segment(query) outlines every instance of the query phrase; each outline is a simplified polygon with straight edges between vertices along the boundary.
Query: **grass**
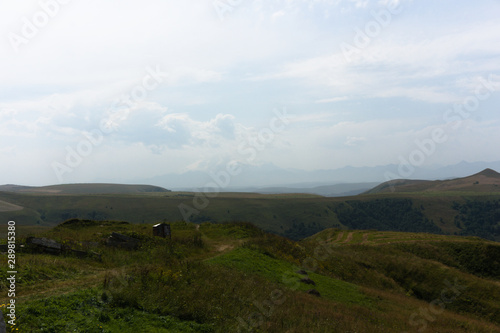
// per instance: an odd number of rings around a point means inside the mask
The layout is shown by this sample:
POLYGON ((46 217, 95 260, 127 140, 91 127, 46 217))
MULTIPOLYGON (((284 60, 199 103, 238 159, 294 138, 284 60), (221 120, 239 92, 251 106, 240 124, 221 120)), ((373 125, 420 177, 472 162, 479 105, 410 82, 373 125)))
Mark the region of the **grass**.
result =
MULTIPOLYGON (((456 281, 467 288, 434 320, 426 323, 428 332, 500 332, 500 303, 500 274, 498 270, 498 244, 474 238, 450 237, 439 235, 328 230, 300 242, 267 233, 249 224, 242 223, 197 225, 181 222, 172 223, 172 241, 152 236, 151 225, 106 222, 78 221, 47 230, 35 230, 39 235, 76 245, 87 242, 98 242, 87 247, 102 254, 102 261, 90 258, 32 253, 19 253, 18 310, 19 330, 23 332, 247 332, 253 327, 254 332, 386 332, 416 331, 419 327, 410 323, 410 317, 440 296, 446 281, 456 281), (108 248, 102 242, 114 230, 139 238, 142 245, 136 250, 108 248), (306 291, 314 287, 322 296, 309 295, 306 291), (299 281, 306 277, 315 282, 314 286, 299 281), (367 244, 359 244, 365 234, 369 235, 367 244), (342 241, 335 242, 340 232, 344 232, 342 241), (298 269, 305 269, 308 276, 298 273, 298 269), (347 236, 352 233, 352 240, 346 243, 347 236), (398 242, 410 238, 418 241, 398 242)), ((0 302, 6 303, 6 284, 0 283, 0 302)), ((6 262, 4 255, 0 262, 5 268, 6 262)))
POLYGON ((103 293, 99 288, 91 288, 60 296, 27 302, 20 306, 17 310, 17 323, 22 332, 97 332, 104 333, 123 332, 213 332, 213 328, 209 325, 204 325, 193 322, 180 320, 170 316, 160 316, 156 314, 129 307, 125 308, 115 307, 102 297, 103 293))
POLYGON ((237 270, 258 275, 263 277, 267 280, 287 286, 293 290, 297 290, 305 292, 313 288, 319 291, 322 297, 339 302, 356 304, 361 305, 369 305, 370 301, 366 296, 361 293, 358 287, 352 284, 336 279, 311 272, 306 276, 301 274, 297 273, 301 268, 285 261, 274 258, 269 253, 265 254, 258 251, 247 248, 239 248, 228 253, 209 260, 210 264, 222 265, 237 270), (308 276, 316 284, 310 285, 299 281, 308 276))
POLYGON ((348 245, 364 244, 375 245, 389 244, 393 243, 420 242, 440 242, 444 241, 463 242, 484 242, 493 244, 497 244, 495 242, 483 240, 477 237, 472 237, 439 235, 427 233, 399 232, 387 231, 365 230, 346 231, 337 229, 328 229, 313 236, 306 239, 307 240, 322 241, 329 239, 332 243, 348 245), (350 241, 347 241, 350 234, 352 234, 350 241), (341 238, 337 240, 338 235, 341 235, 341 238))

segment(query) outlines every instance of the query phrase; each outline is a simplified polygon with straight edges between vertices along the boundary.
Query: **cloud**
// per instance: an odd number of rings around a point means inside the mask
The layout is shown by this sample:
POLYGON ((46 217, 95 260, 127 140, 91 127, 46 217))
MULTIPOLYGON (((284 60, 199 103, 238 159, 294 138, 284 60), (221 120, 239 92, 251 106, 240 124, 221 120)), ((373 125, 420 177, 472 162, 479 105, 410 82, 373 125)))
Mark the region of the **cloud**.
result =
POLYGON ((168 114, 158 121, 155 125, 163 129, 165 133, 164 140, 164 144, 171 148, 180 148, 187 145, 206 146, 218 146, 224 140, 235 140, 235 131, 234 116, 226 114, 217 114, 214 118, 207 121, 198 121, 193 119, 187 114, 178 114, 168 114))
POLYGON ((315 101, 315 103, 330 103, 342 101, 348 100, 348 97, 346 96, 340 96, 342 97, 337 97, 322 99, 315 101))
POLYGON ((369 2, 369 0, 349 0, 354 3, 356 8, 366 8, 369 2))
POLYGON ((362 142, 366 141, 366 138, 362 137, 353 137, 349 136, 349 138, 348 136, 345 142, 345 145, 350 146, 355 146, 362 142))
MULTIPOLYGON (((500 70, 500 36, 492 31, 500 30, 500 22, 486 21, 479 24, 467 24, 425 39, 411 38, 411 25, 398 29, 390 25, 366 47, 358 48, 346 57, 340 48, 334 53, 286 63, 279 71, 255 76, 251 80, 264 81, 289 79, 300 79, 305 86, 320 86, 331 94, 341 97, 319 99, 317 103, 332 102, 342 99, 346 94, 352 98, 388 97, 402 97, 432 103, 454 103, 461 97, 455 86, 455 77, 473 75, 495 73, 500 70), (490 54, 486 59, 476 59, 475 54, 490 54)), ((353 40, 345 39, 349 43, 354 45, 353 40)), ((400 25, 397 21, 392 25, 400 25)))
MULTIPOLYGON (((184 2, 148 0, 140 4, 131 0, 122 0, 120 5, 94 0, 84 2, 69 2, 16 54, 6 37, 0 40, 0 157, 9 164, 2 169, 6 183, 14 170, 18 179, 37 180, 37 166, 45 177, 52 160, 64 158, 67 145, 74 147, 88 133, 100 128, 103 120, 115 124, 114 129, 72 175, 71 181, 90 181, 95 174, 111 176, 116 168, 121 176, 166 173, 190 169, 206 169, 224 161, 239 158, 238 145, 259 135, 274 107, 287 107, 295 116, 286 129, 256 155, 255 163, 273 163, 280 166, 312 169, 397 162, 398 154, 406 154, 416 137, 425 137, 425 130, 442 125, 444 112, 471 95, 485 77, 500 82, 500 24, 497 17, 499 3, 489 1, 471 2, 460 0, 451 5, 440 2, 426 3, 408 0, 280 0, 239 2, 221 21, 211 1, 184 2), (365 46, 356 45, 356 34, 377 22, 375 15, 393 4, 402 5, 402 13, 393 16, 365 46), (141 93, 149 68, 160 69, 162 82, 132 103, 123 103, 123 97, 141 93), (341 47, 345 42, 357 48, 347 59, 341 47), (121 165, 133 165, 129 170, 121 165)), ((498 94, 492 94, 470 118, 474 120, 452 135, 434 159, 452 161, 462 153, 475 158, 498 155, 485 144, 482 148, 474 142, 497 142, 497 125, 486 123, 497 119, 498 94), (466 150, 454 142, 462 142, 466 150)), ((41 8, 37 1, 12 2, 2 4, 0 36, 21 32, 24 17, 30 18, 41 8)))

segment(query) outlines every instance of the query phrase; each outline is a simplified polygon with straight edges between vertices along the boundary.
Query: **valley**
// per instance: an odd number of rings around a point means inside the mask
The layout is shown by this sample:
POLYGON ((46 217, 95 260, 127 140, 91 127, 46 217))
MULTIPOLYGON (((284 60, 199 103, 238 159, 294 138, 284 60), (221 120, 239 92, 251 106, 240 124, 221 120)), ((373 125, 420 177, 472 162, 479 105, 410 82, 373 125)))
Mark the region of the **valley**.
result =
MULTIPOLYGON (((0 219, 16 221, 17 277, 16 313, 20 331, 137 332, 419 332, 500 332, 500 225, 500 193, 494 192, 497 174, 487 171, 469 178, 436 182, 402 180, 394 184, 382 184, 367 193, 345 197, 325 197, 313 194, 289 193, 282 194, 174 192, 158 187, 103 184, 67 185, 39 188, 3 186, 0 195, 0 219), (28 243, 35 237, 49 240, 63 249, 58 255, 28 243), (172 239, 154 236, 151 227, 160 221, 171 225, 172 239), (109 241, 112 234, 133 242, 131 246, 118 247, 109 241), (478 183, 485 185, 478 191, 472 191, 478 183), (395 191, 386 191, 392 185, 395 191)), ((1 270, 0 301, 4 306, 9 302, 6 270, 1 270)), ((2 266, 7 267, 7 256, 2 256, 2 266)))

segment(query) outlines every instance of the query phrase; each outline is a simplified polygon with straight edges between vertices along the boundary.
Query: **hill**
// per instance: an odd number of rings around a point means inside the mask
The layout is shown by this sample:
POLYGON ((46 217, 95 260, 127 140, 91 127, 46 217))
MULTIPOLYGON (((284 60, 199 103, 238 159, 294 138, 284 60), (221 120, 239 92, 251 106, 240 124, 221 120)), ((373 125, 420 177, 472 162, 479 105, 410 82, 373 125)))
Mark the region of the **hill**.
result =
POLYGON ((330 197, 337 197, 358 195, 379 184, 379 183, 370 182, 366 183, 343 183, 332 185, 326 185, 310 187, 276 187, 254 188, 250 190, 253 192, 266 194, 283 193, 304 193, 315 194, 330 197))
POLYGON ((24 208, 7 202, 1 201, 0 202, 0 212, 8 212, 21 210, 24 208))
MULTIPOLYGON (((40 248, 28 247, 17 255, 18 262, 16 307, 17 327, 21 332, 37 331, 58 332, 76 331, 95 332, 318 332, 405 332, 422 331, 450 333, 500 332, 500 287, 499 244, 478 239, 452 236, 329 229, 298 242, 265 232, 249 224, 204 224, 172 223, 172 240, 152 236, 152 224, 142 225, 108 221, 86 221, 72 220, 40 233, 33 229, 24 229, 18 236, 18 244, 24 243, 27 235, 50 238, 80 252, 78 256, 70 252, 57 255, 40 252, 40 248), (139 240, 140 245, 135 249, 106 246, 106 239, 113 231, 139 240)), ((7 273, 3 269, 0 273, 0 290, 8 289, 7 273)), ((0 301, 6 305, 7 292, 1 292, 0 301)), ((7 257, 3 255, 0 260, 6 265, 7 257)))
POLYGON ((445 180, 430 181, 426 180, 412 180, 402 179, 385 182, 366 192, 366 194, 387 193, 394 192, 398 193, 419 192, 482 192, 486 193, 495 192, 500 192, 500 173, 497 172, 491 169, 486 169, 478 173, 467 177, 445 180))
POLYGON ((60 194, 123 194, 146 193, 167 192, 171 191, 161 187, 149 185, 135 185, 96 183, 83 183, 81 184, 70 184, 56 185, 37 187, 13 185, 4 185, 0 186, 0 191, 21 193, 60 194))
POLYGON ((491 240, 500 241, 500 192, 498 188, 500 177, 494 170, 487 170, 468 177, 441 181, 426 181, 402 180, 394 186, 394 193, 387 187, 377 187, 368 194, 345 197, 326 197, 309 194, 297 194, 217 193, 172 192, 161 188, 144 185, 88 184, 61 185, 38 188, 7 186, 2 187, 8 192, 0 192, 0 220, 14 220, 20 225, 54 226, 67 219, 74 218, 100 220, 122 220, 134 223, 148 223, 152 221, 176 221, 183 220, 196 223, 244 221, 253 223, 267 231, 297 240, 307 237, 328 228, 351 229, 374 229, 384 231, 426 232, 438 234, 476 236, 491 240))
MULTIPOLYGON (((399 165, 395 164, 366 167, 359 167, 347 166, 339 169, 313 170, 308 171, 296 169, 282 168, 272 164, 266 164, 258 166, 242 164, 242 171, 240 175, 231 179, 231 187, 242 188, 255 187, 259 188, 268 187, 284 187, 301 188, 342 183, 376 182, 381 183, 386 180, 384 176, 387 172, 398 174, 399 165), (304 186, 296 182, 316 184, 304 186)), ((500 161, 480 162, 471 163, 463 161, 457 164, 445 166, 440 165, 424 166, 415 168, 413 176, 417 179, 442 179, 463 177, 480 171, 486 168, 500 170, 500 161)), ((196 188, 200 188, 213 181, 207 172, 199 170, 191 170, 184 173, 173 173, 155 177, 135 180, 146 184, 155 184, 180 191, 196 188)), ((214 166, 214 170, 224 170, 226 162, 214 166)))
POLYGON ((246 193, 223 193, 209 198, 195 193, 164 192, 128 194, 68 194, 0 192, 0 199, 3 208, 0 212, 0 219, 5 221, 14 220, 20 225, 54 226, 67 219, 73 218, 103 220, 122 220, 140 224, 155 221, 179 221, 185 219, 193 223, 245 221, 254 223, 265 230, 297 240, 307 237, 328 228, 351 229, 374 229, 386 231, 424 232, 454 235, 477 236, 492 240, 500 241, 500 194, 494 194, 478 192, 435 192, 375 194, 346 197, 325 197, 309 195, 286 194, 280 195, 265 195, 246 193))

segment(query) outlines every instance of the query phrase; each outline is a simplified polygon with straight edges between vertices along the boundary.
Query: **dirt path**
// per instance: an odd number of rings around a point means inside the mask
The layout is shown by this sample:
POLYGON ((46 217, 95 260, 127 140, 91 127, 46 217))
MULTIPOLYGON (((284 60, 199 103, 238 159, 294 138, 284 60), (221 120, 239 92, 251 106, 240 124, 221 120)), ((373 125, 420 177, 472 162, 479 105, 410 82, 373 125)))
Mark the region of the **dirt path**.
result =
POLYGON ((230 250, 234 248, 234 246, 233 245, 223 244, 225 245, 221 245, 217 247, 217 251, 220 252, 222 252, 226 250, 230 250))
POLYGON ((345 241, 342 243, 347 243, 351 242, 351 241, 353 237, 354 232, 350 232, 347 237, 345 241))
POLYGON ((366 244, 368 242, 368 238, 369 234, 368 233, 364 233, 363 236, 363 238, 361 244, 366 244))

